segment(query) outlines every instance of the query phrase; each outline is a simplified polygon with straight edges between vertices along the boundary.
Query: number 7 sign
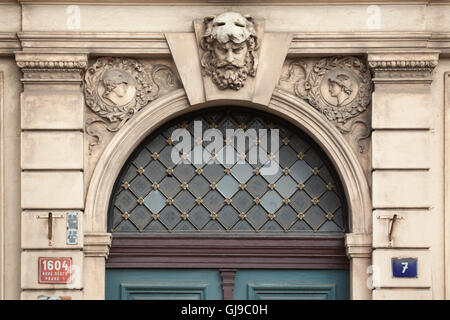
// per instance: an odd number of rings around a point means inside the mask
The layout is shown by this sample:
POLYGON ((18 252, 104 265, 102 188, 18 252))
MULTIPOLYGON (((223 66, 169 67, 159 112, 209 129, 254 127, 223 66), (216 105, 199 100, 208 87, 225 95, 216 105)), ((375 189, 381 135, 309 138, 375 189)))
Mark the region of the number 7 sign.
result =
POLYGON ((67 284, 71 283, 72 279, 72 257, 38 257, 38 284, 67 284))
POLYGON ((417 258, 393 258, 392 261, 392 267, 393 275, 394 277, 407 278, 416 278, 417 276, 417 265, 418 263, 417 258))

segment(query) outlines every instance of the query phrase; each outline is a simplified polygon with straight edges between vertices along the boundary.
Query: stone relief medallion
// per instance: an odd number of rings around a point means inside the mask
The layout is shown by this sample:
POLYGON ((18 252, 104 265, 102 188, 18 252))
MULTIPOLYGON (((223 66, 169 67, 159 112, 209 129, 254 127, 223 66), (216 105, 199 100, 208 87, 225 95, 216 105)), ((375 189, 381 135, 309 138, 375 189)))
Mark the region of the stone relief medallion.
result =
POLYGON ((110 107, 123 106, 131 104, 129 103, 135 104, 136 88, 136 84, 134 79, 127 73, 119 69, 111 69, 105 71, 102 75, 98 84, 97 88, 97 92, 98 96, 102 101, 110 107))
POLYGON ((134 59, 118 57, 101 57, 87 70, 84 79, 84 91, 86 104, 95 115, 86 119, 86 133, 95 140, 89 144, 89 152, 95 146, 101 144, 105 135, 104 128, 112 134, 117 131, 140 110, 149 103, 164 94, 181 87, 180 82, 170 67, 162 64, 144 65, 134 59))
POLYGON ((122 127, 125 122, 150 101, 156 97, 157 91, 153 82, 145 71, 143 66, 135 60, 126 58, 111 58, 107 57, 99 58, 87 71, 85 77, 85 97, 86 103, 94 113, 109 121, 108 131, 116 131, 122 127))
POLYGON ((200 41, 200 46, 204 52, 201 58, 201 62, 203 74, 211 77, 212 81, 221 90, 228 89, 239 90, 244 86, 248 76, 255 77, 258 61, 256 52, 259 46, 259 42, 252 17, 233 12, 227 12, 217 16, 212 16, 204 18, 204 31, 200 41))
POLYGON ((315 63, 309 73, 306 69, 306 64, 300 64, 296 61, 296 65, 302 65, 305 70, 304 77, 300 79, 295 83, 294 88, 295 93, 303 99, 308 100, 310 104, 326 116, 331 121, 343 124, 349 119, 358 115, 365 111, 370 102, 372 86, 370 72, 364 63, 355 57, 332 57, 322 59, 315 63))

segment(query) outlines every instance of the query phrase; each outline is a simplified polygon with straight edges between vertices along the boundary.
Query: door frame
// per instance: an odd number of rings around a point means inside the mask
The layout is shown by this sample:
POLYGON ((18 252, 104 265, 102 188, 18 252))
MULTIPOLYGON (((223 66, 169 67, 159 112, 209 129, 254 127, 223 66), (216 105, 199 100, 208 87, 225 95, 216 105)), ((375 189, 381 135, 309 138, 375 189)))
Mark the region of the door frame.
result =
POLYGON ((371 242, 372 212, 370 192, 365 176, 356 156, 347 142, 335 126, 324 118, 319 112, 300 99, 280 89, 275 89, 267 107, 247 101, 230 100, 226 101, 221 100, 190 106, 184 89, 178 89, 152 102, 127 122, 113 138, 105 149, 98 162, 90 181, 86 199, 85 223, 84 272, 84 296, 88 299, 104 298, 105 276, 105 260, 111 245, 111 235, 107 231, 107 216, 110 197, 116 178, 129 156, 144 139, 159 126, 180 115, 207 107, 225 105, 236 105, 248 107, 275 114, 289 121, 314 139, 329 157, 340 177, 347 200, 348 208, 350 233, 346 234, 345 241, 346 254, 350 260, 350 298, 355 299, 371 299, 371 291, 366 285, 368 276, 366 272, 371 262, 371 242))

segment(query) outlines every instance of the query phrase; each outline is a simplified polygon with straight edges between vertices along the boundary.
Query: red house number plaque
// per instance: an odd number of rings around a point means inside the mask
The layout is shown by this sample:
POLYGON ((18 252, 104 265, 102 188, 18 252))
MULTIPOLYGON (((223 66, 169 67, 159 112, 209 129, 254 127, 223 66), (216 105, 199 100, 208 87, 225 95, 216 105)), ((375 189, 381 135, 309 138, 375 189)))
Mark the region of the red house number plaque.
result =
POLYGON ((39 267, 38 270, 38 284, 67 284, 71 283, 72 273, 72 257, 39 257, 38 262, 39 267))

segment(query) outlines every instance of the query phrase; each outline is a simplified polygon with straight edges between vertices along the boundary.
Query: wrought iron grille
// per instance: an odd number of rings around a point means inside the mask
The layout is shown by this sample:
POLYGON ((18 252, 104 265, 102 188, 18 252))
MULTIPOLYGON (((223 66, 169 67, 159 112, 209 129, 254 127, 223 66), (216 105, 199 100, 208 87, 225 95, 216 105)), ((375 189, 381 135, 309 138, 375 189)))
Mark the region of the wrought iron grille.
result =
POLYGON ((316 143, 297 128, 277 117, 252 110, 230 107, 203 111, 173 120, 149 136, 128 159, 116 182, 111 199, 108 222, 110 231, 116 233, 223 233, 246 234, 269 233, 344 234, 347 230, 347 216, 345 198, 336 173, 326 156, 316 143), (200 121, 203 131, 209 129, 220 130, 224 136, 223 148, 217 153, 211 152, 207 163, 197 164, 184 161, 183 153, 176 151, 182 156, 177 164, 172 161, 171 152, 177 146, 171 135, 175 129, 183 128, 188 130, 192 141, 191 146, 198 145, 206 146, 211 143, 194 136, 194 121, 200 121), (253 163, 247 159, 252 149, 259 147, 260 138, 246 141, 245 152, 238 153, 236 146, 226 136, 226 129, 242 130, 246 132, 250 129, 279 129, 279 147, 275 154, 271 152, 270 143, 262 149, 266 153, 268 162, 278 152, 277 170, 275 174, 265 174, 262 169, 266 163, 260 161, 253 163), (232 162, 216 161, 219 154, 232 156, 232 162))

